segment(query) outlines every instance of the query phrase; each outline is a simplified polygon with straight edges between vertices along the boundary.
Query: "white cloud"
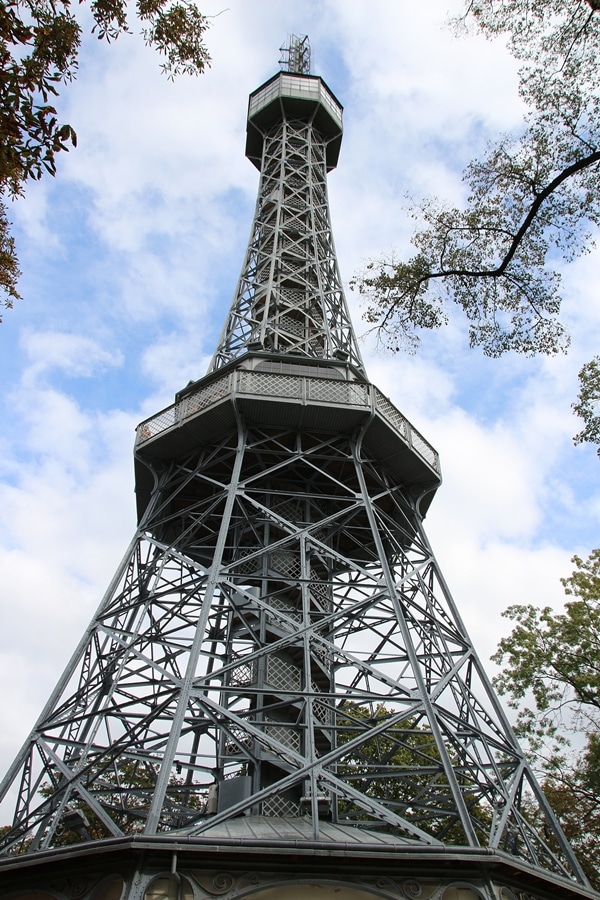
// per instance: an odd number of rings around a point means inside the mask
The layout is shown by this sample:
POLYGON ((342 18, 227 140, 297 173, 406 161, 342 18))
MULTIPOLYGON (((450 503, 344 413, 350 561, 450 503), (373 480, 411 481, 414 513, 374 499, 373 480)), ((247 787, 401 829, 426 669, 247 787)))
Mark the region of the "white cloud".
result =
POLYGON ((21 340, 22 346, 27 356, 31 361, 29 368, 23 373, 26 382, 36 378, 42 373, 57 369, 69 377, 87 377, 99 373, 110 367, 120 366, 123 361, 122 353, 103 346, 97 341, 78 334, 51 331, 47 332, 25 332, 21 340))
POLYGON ((495 674, 496 667, 488 661, 497 648, 500 638, 508 634, 512 627, 510 620, 502 617, 502 612, 514 604, 547 605, 559 610, 566 599, 559 579, 571 573, 570 553, 557 546, 544 546, 537 549, 506 541, 496 540, 481 544, 473 534, 465 535, 460 528, 456 534, 452 526, 457 524, 458 516, 453 521, 429 522, 429 533, 439 550, 437 557, 482 663, 490 675, 495 674))

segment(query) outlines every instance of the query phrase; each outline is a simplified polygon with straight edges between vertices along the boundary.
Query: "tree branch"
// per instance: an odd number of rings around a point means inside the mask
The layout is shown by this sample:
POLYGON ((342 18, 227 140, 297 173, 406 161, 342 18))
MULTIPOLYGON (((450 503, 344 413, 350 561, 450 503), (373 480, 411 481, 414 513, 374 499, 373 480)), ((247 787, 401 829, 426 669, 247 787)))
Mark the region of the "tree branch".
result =
MULTIPOLYGON (((518 248, 543 204, 561 185, 575 174, 600 162, 600 151, 595 151, 567 167, 554 178, 536 197, 529 209, 500 264, 495 269, 465 269, 461 268, 445 269, 438 272, 430 272, 417 280, 417 284, 422 284, 433 278, 442 278, 452 276, 475 277, 498 277, 503 275, 515 255, 518 248)), ((482 232, 492 231, 496 232, 500 229, 490 229, 482 228, 482 232)))

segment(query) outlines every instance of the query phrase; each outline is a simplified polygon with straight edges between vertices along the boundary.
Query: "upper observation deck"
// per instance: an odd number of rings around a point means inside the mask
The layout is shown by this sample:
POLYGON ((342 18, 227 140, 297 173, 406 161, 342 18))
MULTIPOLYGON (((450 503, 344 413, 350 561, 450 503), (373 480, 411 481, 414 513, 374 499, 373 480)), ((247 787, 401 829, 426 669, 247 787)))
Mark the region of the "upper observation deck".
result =
POLYGON ((287 72, 280 72, 271 78, 250 95, 248 111, 246 155, 257 168, 261 169, 264 134, 273 126, 284 120, 298 119, 311 122, 327 143, 326 161, 328 172, 337 166, 343 130, 342 118, 343 108, 321 77, 287 72))

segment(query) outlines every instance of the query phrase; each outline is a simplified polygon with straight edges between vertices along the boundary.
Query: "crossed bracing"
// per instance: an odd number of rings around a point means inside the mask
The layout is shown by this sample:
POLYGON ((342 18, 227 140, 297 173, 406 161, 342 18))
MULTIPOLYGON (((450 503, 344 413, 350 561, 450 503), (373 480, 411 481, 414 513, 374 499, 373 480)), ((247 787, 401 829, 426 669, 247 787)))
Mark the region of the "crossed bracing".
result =
POLYGON ((572 869, 526 764, 510 732, 444 586, 409 497, 381 473, 350 438, 257 430, 227 440, 170 468, 121 569, 64 677, 9 776, 18 796, 13 827, 3 839, 6 846, 54 846, 64 841, 148 830, 150 805, 156 808, 154 829, 200 833, 233 816, 256 809, 285 793, 306 798, 318 831, 319 804, 326 797, 337 822, 391 831, 404 841, 481 844, 499 847, 553 871, 568 875, 572 869), (231 779, 268 765, 277 776, 273 784, 255 779, 253 791, 230 807, 208 815, 208 796, 216 778, 231 779), (255 673, 272 665, 289 677, 273 683, 257 680, 255 673), (238 475, 234 490, 224 475, 236 458, 238 475), (541 815, 551 838, 545 838, 534 815, 541 815))
POLYGON ((312 126, 304 122, 283 122, 266 137, 257 205, 246 257, 226 325, 213 361, 213 368, 217 368, 246 350, 249 344, 258 344, 265 350, 331 359, 338 353, 363 368, 345 303, 332 237, 327 196, 324 142, 312 126))

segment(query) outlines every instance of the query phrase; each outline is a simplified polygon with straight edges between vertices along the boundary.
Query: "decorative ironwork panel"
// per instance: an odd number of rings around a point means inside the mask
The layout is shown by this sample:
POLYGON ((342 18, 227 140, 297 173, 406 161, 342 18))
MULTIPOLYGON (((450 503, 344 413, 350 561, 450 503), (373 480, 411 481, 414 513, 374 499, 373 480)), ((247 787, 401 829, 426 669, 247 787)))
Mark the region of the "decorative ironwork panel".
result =
POLYGON ((212 382, 201 389, 191 394, 182 401, 181 406, 181 414, 182 418, 191 416, 204 409, 216 402, 230 395, 230 379, 228 375, 212 382))
POLYGON ((302 385, 302 380, 296 377, 259 372, 240 372, 239 376, 238 389, 243 393, 270 395, 281 397, 297 398, 301 397, 302 385))
POLYGON ((299 691, 302 686, 302 672, 300 668, 276 655, 271 655, 267 658, 266 665, 266 677, 269 684, 273 687, 283 691, 299 691))
POLYGON ((137 433, 137 440, 143 441, 156 435, 171 427, 176 423, 178 410, 177 406, 172 406, 138 426, 137 433))
POLYGON ((274 796, 262 802, 262 815, 270 817, 295 817, 299 815, 299 804, 293 802, 281 797, 274 796))

